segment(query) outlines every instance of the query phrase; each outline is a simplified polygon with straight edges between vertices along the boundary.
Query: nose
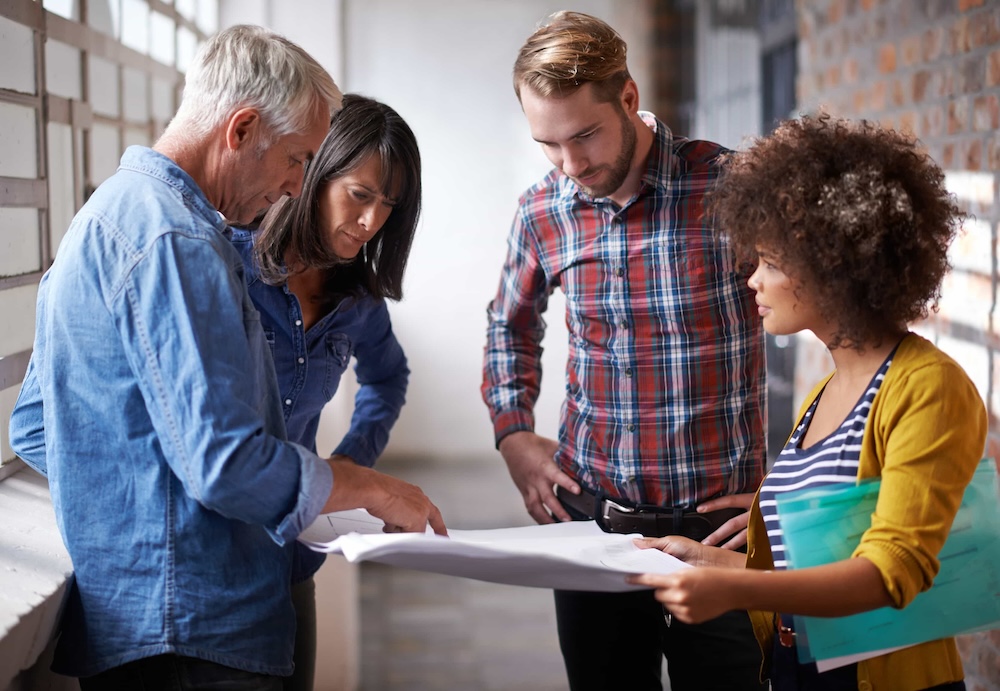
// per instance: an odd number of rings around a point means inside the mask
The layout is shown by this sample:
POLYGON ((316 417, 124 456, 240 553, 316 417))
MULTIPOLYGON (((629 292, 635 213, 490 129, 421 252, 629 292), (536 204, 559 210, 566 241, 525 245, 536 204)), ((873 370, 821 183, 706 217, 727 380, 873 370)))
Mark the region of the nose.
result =
POLYGON ((373 204, 365 207, 360 216, 358 222, 361 227, 368 233, 373 235, 379 231, 391 213, 392 209, 382 204, 373 204))
POLYGON ((561 169, 567 175, 571 177, 577 177, 584 173, 588 168, 589 162, 585 156, 580 152, 575 150, 571 147, 566 147, 562 153, 563 157, 561 169))
POLYGON ((761 285, 759 276, 760 270, 760 263, 754 271, 749 277, 747 281, 748 287, 749 287, 756 292, 760 292, 760 285, 761 285))
POLYGON ((304 166, 295 165, 291 169, 291 171, 281 188, 283 193, 292 198, 297 198, 301 193, 305 173, 304 166))

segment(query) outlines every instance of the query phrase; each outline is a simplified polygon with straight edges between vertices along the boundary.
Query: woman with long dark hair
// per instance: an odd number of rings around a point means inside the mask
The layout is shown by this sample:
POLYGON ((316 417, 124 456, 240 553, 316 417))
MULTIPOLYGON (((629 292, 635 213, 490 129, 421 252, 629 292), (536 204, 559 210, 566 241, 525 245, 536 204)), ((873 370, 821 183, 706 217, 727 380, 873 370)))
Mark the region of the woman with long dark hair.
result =
MULTIPOLYGON (((244 259, 248 286, 272 349, 289 439, 314 450, 321 410, 334 395, 352 356, 359 385, 349 431, 332 454, 369 467, 382 452, 404 401, 409 372, 406 358, 392 330, 385 299, 400 300, 403 275, 419 217, 421 202, 421 171, 418 145, 411 129, 393 109, 371 98, 345 95, 342 109, 332 117, 330 131, 308 168, 299 198, 284 197, 273 205, 255 231, 235 229, 232 241, 244 259)), ((298 544, 293 576, 293 597, 298 617, 294 675, 286 682, 286 689, 313 689, 316 646, 316 612, 313 576, 326 556, 298 544)))

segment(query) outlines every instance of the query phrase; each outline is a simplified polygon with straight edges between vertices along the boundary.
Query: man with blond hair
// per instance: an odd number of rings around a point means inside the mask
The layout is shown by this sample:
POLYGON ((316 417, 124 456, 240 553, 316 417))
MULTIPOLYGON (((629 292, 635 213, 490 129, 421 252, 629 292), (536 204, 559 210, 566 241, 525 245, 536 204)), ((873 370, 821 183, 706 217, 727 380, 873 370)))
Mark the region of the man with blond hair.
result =
MULTIPOLYGON (((704 197, 719 173, 720 145, 676 137, 662 121, 639 109, 639 92, 626 67, 626 43, 605 21, 577 12, 559 12, 527 39, 514 64, 514 86, 532 134, 555 168, 520 198, 497 296, 490 305, 482 392, 493 419, 495 440, 530 514, 539 522, 596 519, 604 530, 655 536, 673 534, 714 543, 746 525, 745 510, 765 471, 763 334, 746 278, 702 211, 704 197), (559 286, 566 296, 569 356, 558 441, 535 434, 532 410, 540 388, 543 316, 549 295, 559 286)), ((623 593, 555 592, 560 643, 572 690, 660 690, 662 657, 666 653, 672 690, 758 689, 761 658, 746 612, 732 612, 698 627, 672 622, 649 590, 623 593)))
POLYGON ((283 196, 299 195, 304 169, 325 137, 332 111, 340 106, 341 94, 328 74, 297 45, 260 27, 236 26, 216 34, 202 47, 187 74, 180 110, 153 148, 129 147, 116 173, 102 184, 78 213, 39 289, 34 353, 11 421, 11 446, 28 463, 48 476, 58 524, 73 563, 75 580, 68 597, 52 669, 79 678, 82 689, 282 689, 282 677, 290 675, 296 622, 289 589, 294 540, 321 512, 362 507, 399 529, 445 533, 439 511, 418 488, 349 462, 323 458, 287 441, 273 364, 258 315, 247 293, 241 258, 227 239, 227 221, 245 223, 283 196))

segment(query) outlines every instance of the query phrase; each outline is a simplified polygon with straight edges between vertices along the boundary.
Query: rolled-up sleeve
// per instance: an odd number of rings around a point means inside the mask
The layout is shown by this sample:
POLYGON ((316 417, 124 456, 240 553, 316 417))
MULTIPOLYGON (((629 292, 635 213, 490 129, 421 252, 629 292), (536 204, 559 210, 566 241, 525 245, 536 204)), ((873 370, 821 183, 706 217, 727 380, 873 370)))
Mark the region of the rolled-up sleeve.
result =
POLYGON ((357 344, 355 352, 357 364, 355 369, 359 385, 349 431, 333 453, 347 455, 361 465, 371 467, 387 445, 390 431, 398 418, 404 404, 410 372, 404 352, 392 329, 390 317, 384 300, 372 300, 365 319, 363 337, 357 344))
POLYGON ((540 390, 542 343, 545 331, 544 315, 551 290, 548 285, 522 208, 515 220, 509 237, 507 258, 503 267, 498 292, 487 308, 488 321, 481 392, 490 413, 497 445, 506 436, 516 431, 534 429, 533 409, 540 390))
POLYGON ((38 379, 37 358, 42 356, 40 350, 36 348, 32 355, 29 365, 10 419, 9 428, 9 437, 12 450, 27 464, 43 475, 47 475, 46 452, 44 430, 44 408, 38 379))

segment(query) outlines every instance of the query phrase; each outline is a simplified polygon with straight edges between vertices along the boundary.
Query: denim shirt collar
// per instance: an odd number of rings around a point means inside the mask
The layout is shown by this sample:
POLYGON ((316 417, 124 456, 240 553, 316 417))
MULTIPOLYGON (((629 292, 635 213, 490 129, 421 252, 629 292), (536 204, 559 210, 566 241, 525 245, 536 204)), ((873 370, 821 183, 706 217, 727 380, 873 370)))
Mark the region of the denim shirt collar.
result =
POLYGON ((185 200, 190 208, 221 232, 228 237, 230 231, 223 216, 212 204, 202 190, 188 173, 169 157, 153 149, 137 145, 127 147, 120 161, 119 169, 132 171, 148 175, 175 189, 185 200))

